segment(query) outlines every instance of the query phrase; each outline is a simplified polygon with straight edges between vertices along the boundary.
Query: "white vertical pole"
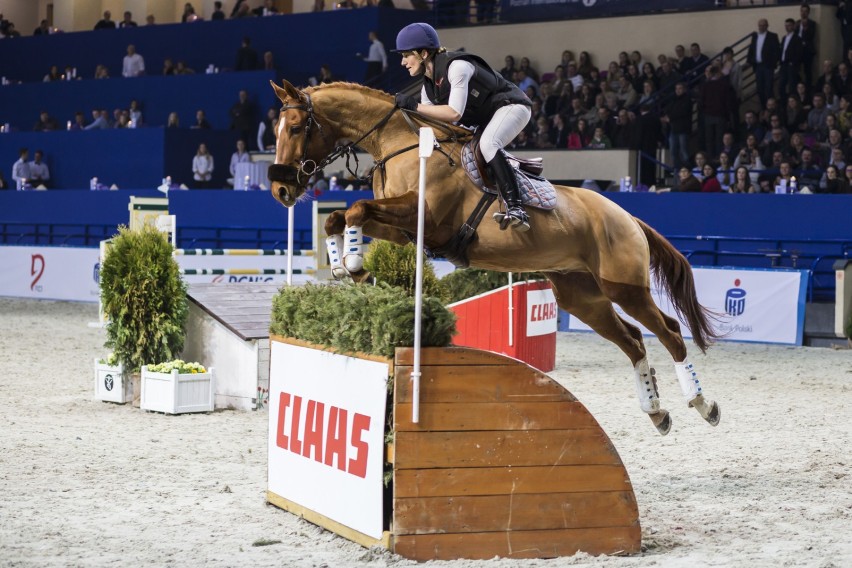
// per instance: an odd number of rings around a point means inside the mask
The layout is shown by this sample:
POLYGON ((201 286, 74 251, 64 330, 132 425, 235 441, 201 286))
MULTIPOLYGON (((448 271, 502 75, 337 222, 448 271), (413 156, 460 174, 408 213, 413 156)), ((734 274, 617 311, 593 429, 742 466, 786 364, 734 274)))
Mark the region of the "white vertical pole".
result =
POLYGON ((413 370, 411 374, 412 388, 412 423, 419 423, 420 380, 421 376, 420 365, 422 298, 422 287, 424 238, 426 174, 426 160, 432 154, 435 143, 434 131, 429 127, 421 127, 419 137, 419 154, 420 158, 418 204, 416 260, 415 299, 414 334, 414 353, 413 370))
POLYGON ((508 274, 508 346, 513 346, 514 311, 513 300, 513 276, 510 271, 508 274))
POLYGON ((288 286, 292 285, 294 245, 294 219, 295 205, 287 208, 288 214, 288 228, 287 249, 288 253, 287 256, 286 281, 288 286))

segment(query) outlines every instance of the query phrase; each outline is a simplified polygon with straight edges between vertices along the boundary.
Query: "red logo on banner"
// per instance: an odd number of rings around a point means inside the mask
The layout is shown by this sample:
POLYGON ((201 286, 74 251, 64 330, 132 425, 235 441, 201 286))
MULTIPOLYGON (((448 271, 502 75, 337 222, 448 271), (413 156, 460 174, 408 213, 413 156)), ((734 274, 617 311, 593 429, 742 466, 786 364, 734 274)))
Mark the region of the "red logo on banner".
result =
POLYGON ((557 318, 557 304, 554 302, 547 302, 549 303, 537 304, 532 305, 530 321, 544 321, 557 318))
POLYGON ((31 257, 31 274, 34 278, 31 283, 31 290, 37 291, 41 291, 42 287, 37 285, 45 270, 45 258, 40 254, 33 254, 31 257))
POLYGON ((347 410, 330 405, 327 412, 324 403, 281 392, 279 400, 279 410, 276 437, 276 446, 307 458, 332 467, 336 460, 336 468, 362 478, 366 477, 369 446, 362 438, 362 433, 369 430, 371 420, 369 416, 354 413, 350 422, 347 410), (289 435, 284 432, 288 409, 291 413, 289 435), (347 459, 347 452, 352 452, 357 456, 347 459), (303 439, 299 438, 299 431, 303 431, 303 439))

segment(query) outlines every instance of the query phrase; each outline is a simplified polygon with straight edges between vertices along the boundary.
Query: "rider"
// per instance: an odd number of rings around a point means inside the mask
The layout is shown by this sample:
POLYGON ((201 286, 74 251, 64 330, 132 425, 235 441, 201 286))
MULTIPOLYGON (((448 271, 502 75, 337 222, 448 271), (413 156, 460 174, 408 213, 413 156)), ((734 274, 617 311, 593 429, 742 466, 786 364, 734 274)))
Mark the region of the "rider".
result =
POLYGON ((402 54, 402 66, 407 68, 412 77, 422 75, 423 79, 419 103, 416 98, 400 93, 396 95, 396 104, 399 108, 415 111, 429 117, 447 122, 457 122, 470 127, 483 127, 480 143, 480 150, 506 204, 506 214, 496 213, 495 218, 504 230, 508 225, 521 232, 530 229, 529 220, 522 206, 519 186, 512 167, 502 151, 527 125, 531 116, 531 101, 517 86, 506 80, 478 56, 463 52, 449 52, 441 46, 437 32, 427 23, 413 23, 403 28, 397 35, 395 52, 402 54))

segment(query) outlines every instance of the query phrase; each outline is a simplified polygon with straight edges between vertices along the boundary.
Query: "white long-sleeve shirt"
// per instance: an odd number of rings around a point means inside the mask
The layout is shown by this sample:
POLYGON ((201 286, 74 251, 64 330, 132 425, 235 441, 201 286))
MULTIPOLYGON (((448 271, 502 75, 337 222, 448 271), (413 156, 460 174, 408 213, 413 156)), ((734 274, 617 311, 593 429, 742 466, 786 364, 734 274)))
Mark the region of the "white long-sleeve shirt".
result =
POLYGON ((134 53, 133 55, 126 55, 123 60, 123 68, 122 75, 125 77, 136 77, 142 75, 145 70, 144 58, 138 53, 134 53))
POLYGON ((193 159, 192 167, 194 175, 194 179, 197 181, 209 181, 212 177, 212 172, 214 168, 214 163, 213 156, 208 154, 209 155, 196 155, 193 159))
POLYGON ((371 43, 367 57, 364 60, 368 62, 381 62, 383 70, 387 68, 387 55, 382 42, 377 39, 371 43))

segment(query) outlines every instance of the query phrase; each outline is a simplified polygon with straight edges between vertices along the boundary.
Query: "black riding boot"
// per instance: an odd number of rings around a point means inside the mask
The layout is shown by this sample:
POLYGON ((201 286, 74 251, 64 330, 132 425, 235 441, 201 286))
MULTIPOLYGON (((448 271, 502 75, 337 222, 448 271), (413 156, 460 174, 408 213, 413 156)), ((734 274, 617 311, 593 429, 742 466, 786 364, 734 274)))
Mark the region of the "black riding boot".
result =
POLYGON ((523 232, 529 230, 530 226, 528 217, 524 211, 520 197, 520 189, 512 167, 502 153, 498 151, 494 158, 487 164, 491 177, 495 181, 502 198, 506 205, 506 213, 498 212, 494 214, 494 218, 500 225, 501 231, 510 226, 517 231, 523 232))

